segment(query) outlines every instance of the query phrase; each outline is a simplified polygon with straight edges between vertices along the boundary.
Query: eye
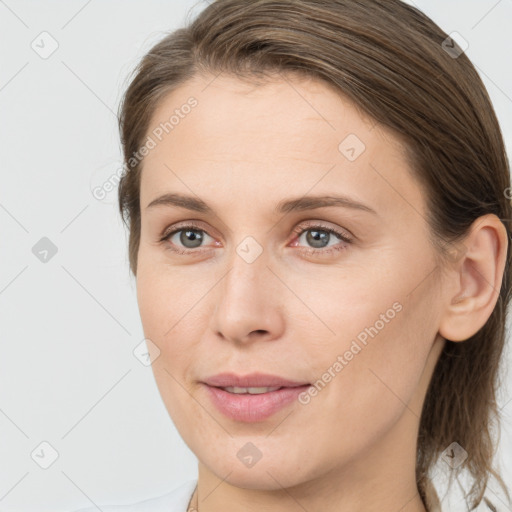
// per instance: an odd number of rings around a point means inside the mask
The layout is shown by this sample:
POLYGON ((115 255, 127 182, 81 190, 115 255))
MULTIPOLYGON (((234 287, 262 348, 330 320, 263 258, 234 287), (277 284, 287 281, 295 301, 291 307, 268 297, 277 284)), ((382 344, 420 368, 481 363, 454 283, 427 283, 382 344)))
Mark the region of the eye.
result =
MULTIPOLYGON (((319 254, 323 255, 346 249, 347 245, 352 243, 352 238, 348 233, 331 227, 318 224, 308 226, 300 225, 292 231, 298 235, 296 240, 300 241, 301 237, 306 234, 305 242, 313 246, 306 249, 302 252, 309 254, 319 254), (333 236, 342 242, 341 246, 339 242, 332 246, 327 245, 333 238, 333 236)), ((160 242, 170 242, 169 249, 176 253, 185 255, 195 253, 205 252, 202 248, 205 237, 213 238, 197 225, 193 224, 188 224, 164 233, 159 239, 160 242)), ((294 247, 299 245, 293 243, 294 247)))
POLYGON ((198 226, 193 224, 181 226, 181 227, 170 232, 166 232, 160 239, 160 242, 169 241, 171 244, 170 249, 179 254, 188 254, 192 252, 198 252, 196 249, 200 248, 205 238, 210 236, 206 232, 198 226), (181 245, 185 250, 180 249, 181 245))
POLYGON ((352 243, 352 239, 349 234, 337 229, 327 226, 317 224, 309 226, 299 226, 293 230, 298 234, 297 240, 300 240, 302 236, 306 234, 305 238, 305 242, 312 245, 312 248, 304 250, 307 254, 321 254, 323 255, 332 253, 334 251, 338 251, 346 249, 347 244, 352 243), (340 245, 339 242, 327 249, 324 249, 333 238, 333 235, 344 243, 340 245))

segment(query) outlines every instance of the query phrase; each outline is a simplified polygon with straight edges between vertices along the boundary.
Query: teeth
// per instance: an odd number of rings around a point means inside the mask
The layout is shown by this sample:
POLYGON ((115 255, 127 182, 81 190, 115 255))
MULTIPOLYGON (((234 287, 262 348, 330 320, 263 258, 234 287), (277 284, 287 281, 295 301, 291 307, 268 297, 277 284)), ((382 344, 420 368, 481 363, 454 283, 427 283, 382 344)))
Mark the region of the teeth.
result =
POLYGON ((221 388, 228 392, 238 394, 260 394, 273 391, 280 389, 280 387, 250 387, 246 388, 242 387, 225 387, 221 388))

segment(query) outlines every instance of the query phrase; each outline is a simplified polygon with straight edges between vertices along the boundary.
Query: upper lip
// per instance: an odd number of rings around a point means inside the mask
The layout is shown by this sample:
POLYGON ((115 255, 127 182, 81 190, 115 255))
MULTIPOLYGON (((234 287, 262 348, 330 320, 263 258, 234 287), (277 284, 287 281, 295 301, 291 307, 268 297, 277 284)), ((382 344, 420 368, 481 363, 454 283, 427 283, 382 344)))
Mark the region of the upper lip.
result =
POLYGON ((275 375, 260 373, 253 373, 243 376, 232 373, 222 373, 206 378, 203 382, 211 386, 218 387, 296 387, 309 384, 308 382, 291 380, 275 375))

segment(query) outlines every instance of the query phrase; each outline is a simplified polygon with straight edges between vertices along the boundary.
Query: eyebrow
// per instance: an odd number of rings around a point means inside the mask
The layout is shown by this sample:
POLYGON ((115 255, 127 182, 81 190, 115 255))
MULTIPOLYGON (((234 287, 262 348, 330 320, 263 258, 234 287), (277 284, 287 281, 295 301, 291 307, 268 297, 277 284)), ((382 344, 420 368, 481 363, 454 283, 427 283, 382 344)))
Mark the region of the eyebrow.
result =
MULTIPOLYGON (((311 210, 326 207, 341 207, 365 211, 373 214, 378 215, 374 209, 367 205, 346 196, 307 196, 280 201, 274 209, 274 213, 289 213, 295 211, 300 211, 311 210)), ((202 200, 198 198, 175 193, 167 193, 158 197, 149 203, 146 209, 153 208, 158 206, 177 207, 207 214, 214 214, 214 210, 202 200)))

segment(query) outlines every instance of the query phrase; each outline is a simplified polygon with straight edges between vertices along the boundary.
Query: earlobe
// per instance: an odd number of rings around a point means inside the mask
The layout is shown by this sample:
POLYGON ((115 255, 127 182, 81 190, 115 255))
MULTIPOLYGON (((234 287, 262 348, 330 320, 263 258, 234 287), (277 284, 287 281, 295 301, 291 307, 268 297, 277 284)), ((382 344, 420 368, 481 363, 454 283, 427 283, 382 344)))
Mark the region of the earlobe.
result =
POLYGON ((447 279, 444 285, 443 296, 446 300, 446 304, 439 327, 439 334, 446 339, 454 342, 467 340, 483 327, 491 315, 499 296, 505 267, 508 244, 508 238, 506 228, 496 215, 488 214, 475 220, 464 242, 464 250, 461 258, 447 275, 447 279))

